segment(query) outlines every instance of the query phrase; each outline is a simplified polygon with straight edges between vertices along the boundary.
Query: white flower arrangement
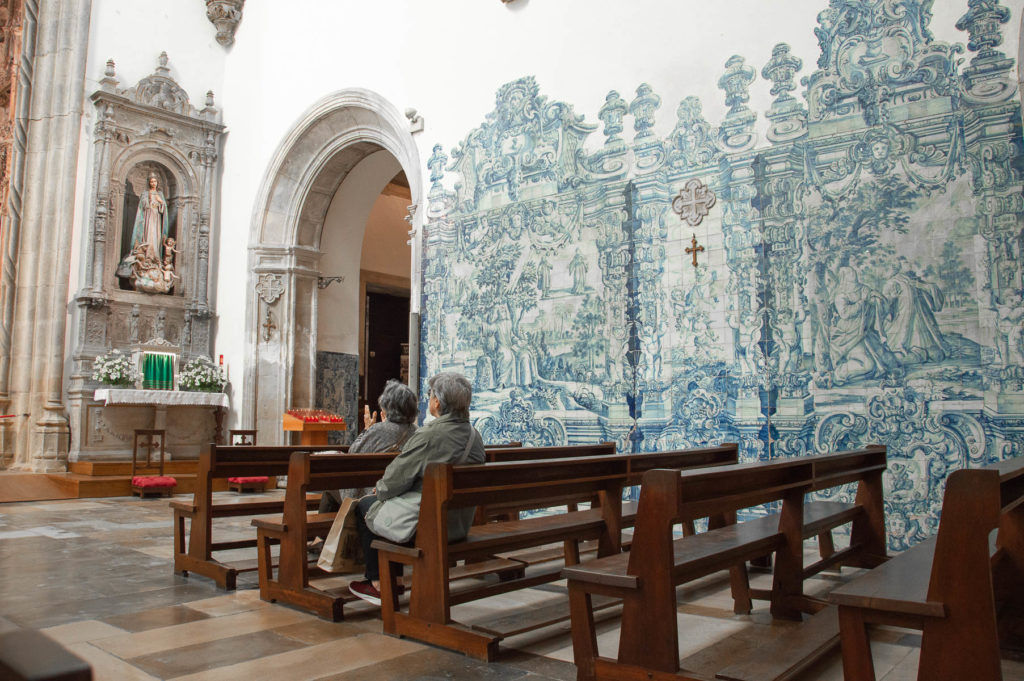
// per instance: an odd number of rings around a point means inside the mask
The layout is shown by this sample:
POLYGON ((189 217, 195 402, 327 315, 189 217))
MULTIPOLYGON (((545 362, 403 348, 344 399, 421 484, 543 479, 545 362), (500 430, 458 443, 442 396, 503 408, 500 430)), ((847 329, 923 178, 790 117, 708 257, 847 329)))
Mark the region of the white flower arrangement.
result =
POLYGON ((129 356, 121 353, 117 348, 108 353, 97 357, 93 363, 93 380, 109 385, 120 386, 134 386, 138 378, 137 369, 129 356))
POLYGON ((227 382, 222 368, 214 364, 212 360, 204 356, 200 356, 187 363, 181 371, 179 377, 179 388, 187 391, 222 392, 227 382))

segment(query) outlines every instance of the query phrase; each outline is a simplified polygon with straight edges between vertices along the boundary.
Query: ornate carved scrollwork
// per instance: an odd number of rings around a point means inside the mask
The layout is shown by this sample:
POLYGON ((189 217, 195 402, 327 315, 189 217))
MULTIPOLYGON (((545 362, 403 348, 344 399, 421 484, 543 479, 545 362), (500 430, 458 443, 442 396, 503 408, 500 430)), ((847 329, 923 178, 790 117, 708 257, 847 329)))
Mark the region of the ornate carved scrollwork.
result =
POLYGON ((218 43, 225 47, 232 45, 234 41, 234 35, 242 18, 244 0, 206 0, 207 16, 217 29, 216 39, 218 43))

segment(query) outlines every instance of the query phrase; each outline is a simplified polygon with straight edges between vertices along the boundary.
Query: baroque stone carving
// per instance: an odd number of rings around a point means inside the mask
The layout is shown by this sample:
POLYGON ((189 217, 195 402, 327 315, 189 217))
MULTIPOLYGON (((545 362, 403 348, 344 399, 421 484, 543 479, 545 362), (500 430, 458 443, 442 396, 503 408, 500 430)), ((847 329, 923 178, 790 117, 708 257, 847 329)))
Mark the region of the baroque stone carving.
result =
POLYGON ((218 43, 225 47, 232 45, 234 41, 234 35, 242 18, 243 8, 245 0, 206 0, 207 16, 217 29, 216 39, 218 43))
MULTIPOLYGON (((92 212, 87 234, 87 251, 83 256, 85 285, 76 297, 76 323, 86 330, 74 351, 85 367, 100 353, 114 347, 130 354, 145 340, 179 353, 182 365, 197 355, 212 356, 210 327, 215 317, 208 301, 209 238, 216 225, 209 222, 219 171, 217 149, 225 129, 209 93, 201 110, 192 105, 185 89, 175 81, 166 52, 158 56, 155 71, 131 87, 121 87, 113 58, 104 65, 99 89, 90 96, 95 106, 92 212)), ((89 374, 81 371, 72 375, 69 388, 71 407, 84 421, 88 395, 95 386, 89 374)), ((86 432, 72 432, 72 454, 82 451, 86 432)))

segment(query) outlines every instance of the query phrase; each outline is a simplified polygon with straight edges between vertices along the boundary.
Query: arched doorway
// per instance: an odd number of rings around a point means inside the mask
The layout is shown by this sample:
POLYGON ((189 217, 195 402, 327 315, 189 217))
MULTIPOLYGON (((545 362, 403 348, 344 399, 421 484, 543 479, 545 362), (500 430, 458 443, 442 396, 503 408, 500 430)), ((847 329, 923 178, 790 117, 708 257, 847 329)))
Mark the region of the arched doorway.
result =
MULTIPOLYGON (((360 270, 363 236, 368 217, 379 194, 401 171, 407 176, 411 206, 420 203, 420 164, 406 119, 382 97, 366 90, 345 90, 324 98, 304 114, 281 143, 266 172, 255 205, 251 229, 246 317, 247 358, 241 415, 243 425, 261 430, 260 442, 282 442, 281 415, 285 408, 311 406, 317 404, 318 356, 325 351, 357 356, 359 343, 360 270), (345 319, 339 325, 321 324, 321 308, 345 319), (320 288, 333 276, 344 279, 320 288), (330 337, 318 338, 322 330, 330 337)), ((342 384, 354 404, 357 379, 349 375, 318 378, 342 384)))

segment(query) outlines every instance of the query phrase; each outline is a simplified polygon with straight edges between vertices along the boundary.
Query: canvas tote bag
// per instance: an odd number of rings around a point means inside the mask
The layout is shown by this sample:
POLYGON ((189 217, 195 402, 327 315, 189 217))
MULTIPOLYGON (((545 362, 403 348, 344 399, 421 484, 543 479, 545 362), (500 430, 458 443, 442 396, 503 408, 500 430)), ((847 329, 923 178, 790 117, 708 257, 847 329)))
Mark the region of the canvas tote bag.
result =
POLYGON ((343 501, 327 536, 317 563, 318 567, 327 572, 338 573, 351 573, 360 571, 365 563, 356 523, 356 509, 359 499, 347 496, 343 501))
MULTIPOLYGON (((365 520, 369 529, 379 536, 397 543, 405 543, 411 540, 416 531, 422 495, 421 491, 409 491, 387 500, 374 503, 367 513, 365 520)), ((480 435, 474 428, 462 454, 453 464, 460 465, 467 460, 473 444, 480 435)))

